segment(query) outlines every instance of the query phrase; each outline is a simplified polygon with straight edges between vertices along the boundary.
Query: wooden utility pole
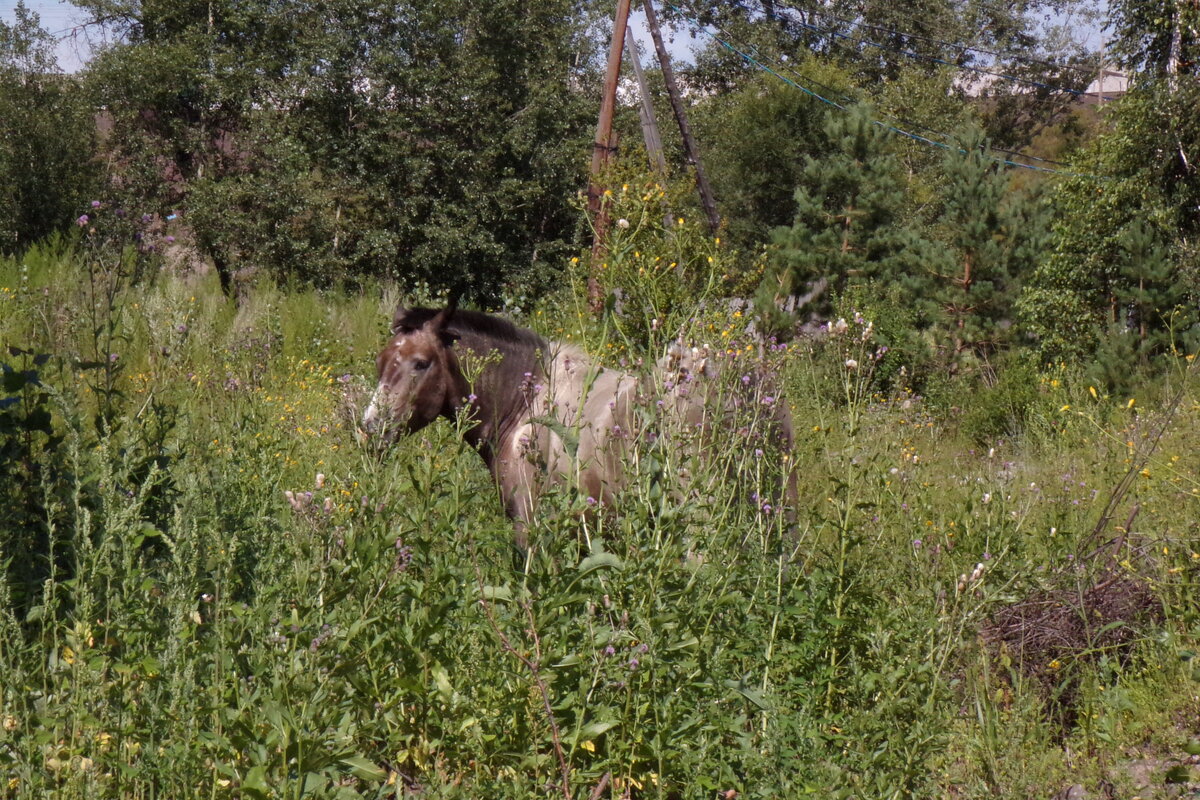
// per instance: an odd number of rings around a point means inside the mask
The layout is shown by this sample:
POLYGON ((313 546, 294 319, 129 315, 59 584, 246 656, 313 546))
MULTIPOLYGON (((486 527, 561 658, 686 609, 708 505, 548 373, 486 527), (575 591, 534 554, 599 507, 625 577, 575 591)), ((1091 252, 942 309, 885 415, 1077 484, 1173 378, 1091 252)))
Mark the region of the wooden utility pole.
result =
POLYGON ((603 190, 599 183, 599 175, 615 150, 612 127, 618 81, 630 7, 630 0, 618 0, 611 43, 597 133, 594 145, 588 194, 588 209, 595 227, 591 271, 588 281, 589 300, 594 310, 598 310, 602 303, 599 284, 595 275, 599 259, 604 251, 608 222, 606 209, 603 203, 603 190))
POLYGON ((632 29, 626 28, 626 42, 638 84, 640 97, 639 114, 647 152, 657 172, 664 178, 668 174, 660 135, 651 97, 642 66, 640 62, 640 55, 632 29))
POLYGON ((696 169, 696 181, 702 204, 711 232, 715 233, 720 225, 714 198, 702 166, 701 160, 690 129, 681 97, 661 34, 651 0, 643 0, 643 6, 673 110, 682 136, 688 160, 696 169))

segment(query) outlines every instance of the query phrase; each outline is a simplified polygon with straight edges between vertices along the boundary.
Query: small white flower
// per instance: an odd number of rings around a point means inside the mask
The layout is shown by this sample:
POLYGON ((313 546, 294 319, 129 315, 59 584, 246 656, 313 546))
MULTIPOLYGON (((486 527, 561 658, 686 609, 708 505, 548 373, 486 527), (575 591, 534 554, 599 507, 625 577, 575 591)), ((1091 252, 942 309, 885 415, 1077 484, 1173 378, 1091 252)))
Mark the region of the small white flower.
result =
POLYGON ((983 504, 987 504, 991 502, 992 497, 991 493, 984 493, 982 500, 983 504))
POLYGON ((619 218, 616 223, 617 227, 623 229, 628 229, 630 225, 629 221, 624 218, 619 218))
POLYGON ((855 370, 858 366, 858 362, 852 358, 845 361, 845 366, 850 370, 855 370))
POLYGON ((844 318, 840 318, 830 326, 830 332, 834 335, 838 335, 845 332, 849 327, 844 318))

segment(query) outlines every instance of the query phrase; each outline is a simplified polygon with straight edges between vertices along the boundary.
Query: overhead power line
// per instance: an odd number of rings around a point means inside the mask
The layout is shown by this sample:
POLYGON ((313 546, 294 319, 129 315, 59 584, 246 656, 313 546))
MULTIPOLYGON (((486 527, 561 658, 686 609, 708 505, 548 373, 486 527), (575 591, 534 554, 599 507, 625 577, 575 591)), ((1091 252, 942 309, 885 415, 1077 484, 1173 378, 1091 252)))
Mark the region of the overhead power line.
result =
MULTIPOLYGON (((870 29, 943 46, 950 49, 984 54, 1000 60, 1015 60, 1047 67, 1057 70, 1068 70, 1091 76, 1095 72, 1094 68, 1065 64, 1061 64, 1016 53, 1006 53, 966 44, 951 42, 924 35, 911 33, 863 21, 843 18, 821 9, 813 9, 804 11, 851 26, 870 29)), ((782 3, 776 3, 776 10, 782 9, 797 13, 802 13, 801 9, 782 3)))
MULTIPOLYGON (((740 48, 725 46, 732 51, 740 55, 744 52, 749 55, 762 66, 774 61, 775 67, 793 75, 805 84, 815 86, 838 97, 851 105, 862 100, 847 95, 840 89, 828 85, 800 72, 788 63, 781 63, 761 54, 756 46, 741 44, 740 48)), ((876 110, 880 115, 896 120, 907 128, 915 128, 948 141, 952 141, 955 137, 892 113, 876 110)), ((988 148, 995 152, 1042 163, 1069 166, 1064 162, 1048 159, 1019 151, 991 146, 988 148)), ((715 24, 711 26, 716 29, 727 42, 734 41, 732 36, 721 26, 715 24)), ((792 81, 795 87, 804 90, 804 85, 792 81)), ((899 132, 907 133, 900 129, 895 129, 899 132)), ((821 99, 828 99, 817 95, 821 99)), ((693 18, 693 23, 698 24, 693 18)))
MULTIPOLYGON (((693 28, 740 57, 754 67, 772 75, 820 102, 843 111, 848 111, 847 106, 819 94, 776 70, 724 38, 709 31, 706 26, 677 6, 668 2, 667 5, 683 17, 693 28)), ((896 134, 945 150, 957 149, 963 153, 963 149, 872 119, 872 123, 896 134)), ((1074 177, 1100 178, 1100 177, 1030 165, 1004 158, 988 157, 992 161, 1014 167, 1043 173, 1074 177)))
MULTIPOLYGON (((847 95, 841 90, 823 83, 801 72, 794 67, 786 63, 775 62, 775 67, 796 77, 799 81, 835 95, 841 100, 851 104, 863 102, 861 98, 857 98, 847 95)), ((896 114, 876 109, 877 113, 881 116, 893 119, 908 128, 913 128, 948 141, 955 139, 952 135, 942 132, 896 114)), ((1067 166, 1067 163, 1022 152, 994 146, 988 148, 995 152, 1042 163, 1067 166)), ((748 46, 745 50, 752 51, 753 56, 760 62, 768 62, 772 60, 765 57, 754 46, 748 46)))
MULTIPOLYGON (((814 32, 887 51, 895 52, 910 58, 927 61, 947 66, 957 70, 988 75, 1006 80, 1052 91, 1081 96, 1086 93, 1080 91, 1052 85, 1037 81, 982 68, 959 64, 945 59, 879 43, 862 37, 853 37, 830 28, 812 25, 788 16, 785 21, 792 24, 814 32)), ((900 36, 909 35, 892 29, 885 29, 900 36)))

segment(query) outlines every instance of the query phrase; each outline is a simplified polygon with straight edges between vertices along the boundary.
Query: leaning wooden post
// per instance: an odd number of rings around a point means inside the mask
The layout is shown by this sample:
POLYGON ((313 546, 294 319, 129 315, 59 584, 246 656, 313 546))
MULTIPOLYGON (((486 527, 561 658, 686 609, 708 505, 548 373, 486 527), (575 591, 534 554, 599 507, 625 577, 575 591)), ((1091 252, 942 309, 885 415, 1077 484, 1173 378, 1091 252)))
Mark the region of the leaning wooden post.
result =
POLYGON ((688 160, 696 169, 696 181, 702 204, 711 232, 715 234, 719 226, 719 220, 714 199, 701 162, 700 156, 691 132, 682 100, 661 34, 651 0, 642 0, 647 22, 655 47, 672 107, 680 130, 688 160))
POLYGON ((626 43, 639 87, 640 102, 639 107, 640 117, 646 149, 653 165, 664 181, 667 175, 667 167, 657 122, 649 89, 640 60, 640 55, 632 29, 627 28, 626 43))
POLYGON ((594 145, 591 168, 591 178, 588 190, 588 210, 594 225, 594 238, 591 267, 588 282, 588 295, 593 311, 598 311, 602 305, 601 291, 596 275, 605 247, 607 228, 607 211, 603 200, 603 190, 599 182, 599 175, 615 150, 612 128, 617 88, 631 0, 618 0, 611 43, 597 133, 594 145))

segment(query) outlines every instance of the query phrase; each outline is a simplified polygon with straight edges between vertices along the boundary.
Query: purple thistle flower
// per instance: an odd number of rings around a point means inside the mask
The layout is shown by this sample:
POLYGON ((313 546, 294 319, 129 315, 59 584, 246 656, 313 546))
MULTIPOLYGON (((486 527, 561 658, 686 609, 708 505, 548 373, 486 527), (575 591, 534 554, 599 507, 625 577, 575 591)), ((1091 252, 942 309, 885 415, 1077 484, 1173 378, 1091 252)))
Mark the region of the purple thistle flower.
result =
POLYGON ((101 202, 97 200, 93 200, 92 202, 91 200, 91 207, 95 209, 95 208, 99 208, 101 206, 101 202))
POLYGON ((76 224, 81 227, 86 226, 89 222, 89 217, 87 214, 83 214, 76 220, 76 224))

